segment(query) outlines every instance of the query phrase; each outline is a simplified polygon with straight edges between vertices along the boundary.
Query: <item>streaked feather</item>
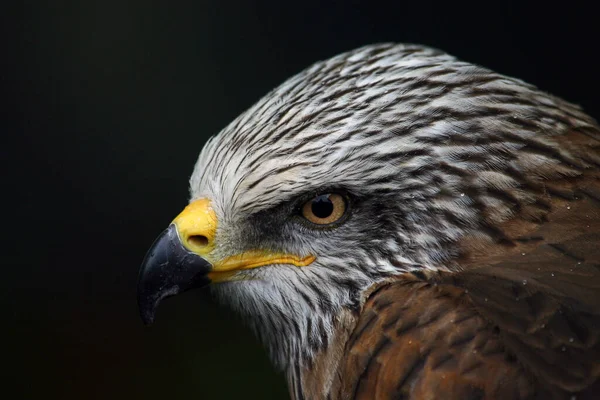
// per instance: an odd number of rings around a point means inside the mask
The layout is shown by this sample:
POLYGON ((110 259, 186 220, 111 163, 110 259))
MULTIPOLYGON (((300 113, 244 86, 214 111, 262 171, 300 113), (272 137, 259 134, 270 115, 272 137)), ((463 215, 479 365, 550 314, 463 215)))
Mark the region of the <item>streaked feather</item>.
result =
POLYGON ((309 267, 272 266, 238 273, 237 281, 214 287, 215 295, 241 313, 265 343, 275 364, 286 371, 293 396, 320 397, 326 393, 379 393, 386 399, 385 386, 407 396, 418 389, 423 397, 435 390, 456 390, 457 396, 526 397, 542 393, 587 390, 597 377, 597 341, 593 339, 574 353, 582 362, 569 368, 548 337, 536 347, 531 325, 569 304, 569 317, 578 322, 587 311, 596 322, 598 286, 600 131, 595 121, 577 107, 521 81, 457 59, 438 50, 415 45, 384 44, 364 47, 317 63, 277 87, 209 141, 201 153, 190 181, 191 198, 210 197, 219 220, 217 258, 258 247, 303 255, 314 254, 318 259, 309 267), (301 226, 292 216, 298 199, 325 190, 345 190, 354 198, 349 219, 337 229, 318 231, 301 226), (453 353, 456 381, 448 382, 430 363, 444 365, 443 352, 428 334, 442 335, 446 341, 464 333, 478 350, 487 344, 515 361, 496 363, 466 355, 464 346, 453 353), (436 328, 415 330, 422 353, 411 352, 403 335, 389 336, 386 329, 408 318, 420 318, 435 308, 448 313, 434 318, 436 328), (504 319, 495 319, 499 310, 517 310, 506 298, 510 286, 526 280, 525 298, 549 303, 529 316, 526 306, 504 319), (342 360, 341 342, 367 318, 374 318, 370 336, 351 339, 342 360), (565 368, 545 372, 535 363, 547 355, 565 368), (319 379, 313 371, 322 371, 325 358, 337 372, 336 362, 355 371, 325 373, 319 379), (468 324, 458 325, 446 322, 449 314, 472 313, 468 324), (371 299, 367 294, 384 281, 389 285, 371 299), (387 297, 386 315, 376 303, 382 296, 387 297), (550 378, 555 371, 564 373, 563 380, 550 378), (488 382, 479 370, 496 376, 488 382), (353 354, 354 342, 364 353, 353 354), (511 324, 520 324, 520 331, 512 331, 511 324), (576 260, 592 264, 576 267, 576 260), (548 272, 561 275, 550 280, 548 272))

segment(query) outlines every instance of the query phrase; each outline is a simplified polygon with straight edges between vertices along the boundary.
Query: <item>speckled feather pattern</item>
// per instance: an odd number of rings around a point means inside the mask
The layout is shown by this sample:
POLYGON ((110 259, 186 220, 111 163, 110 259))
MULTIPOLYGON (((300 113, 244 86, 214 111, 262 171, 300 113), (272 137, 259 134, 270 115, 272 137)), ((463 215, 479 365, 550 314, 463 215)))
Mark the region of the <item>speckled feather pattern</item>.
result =
POLYGON ((596 142, 600 136, 596 123, 579 108, 523 82, 459 60, 443 52, 418 45, 384 44, 364 47, 315 64, 280 85, 207 142, 200 155, 190 181, 191 198, 209 197, 219 219, 215 257, 222 257, 256 247, 318 257, 312 265, 301 268, 279 265, 239 272, 234 282, 213 286, 215 296, 241 313, 264 341, 275 364, 286 371, 299 371, 327 346, 338 326, 341 309, 359 311, 365 300, 363 293, 375 284, 408 271, 461 271, 471 266, 465 259, 463 242, 467 239, 482 248, 509 240, 503 227, 517 216, 534 224, 543 220, 550 210, 542 188, 546 182, 577 177, 600 164, 598 151, 582 151, 579 142, 562 140, 565 135, 573 133, 596 142), (309 228, 293 214, 299 204, 317 193, 341 190, 353 199, 347 219, 339 226, 323 230, 309 228))

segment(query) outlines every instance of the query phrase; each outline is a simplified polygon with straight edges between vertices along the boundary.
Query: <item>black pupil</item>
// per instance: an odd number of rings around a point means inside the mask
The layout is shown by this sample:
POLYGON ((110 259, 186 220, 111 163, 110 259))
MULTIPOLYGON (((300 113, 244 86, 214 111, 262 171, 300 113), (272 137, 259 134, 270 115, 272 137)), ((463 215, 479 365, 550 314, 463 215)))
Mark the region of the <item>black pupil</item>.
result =
POLYGON ((329 193, 324 195, 320 195, 313 200, 311 205, 311 209, 314 215, 319 218, 326 218, 330 216, 334 210, 334 206, 332 202, 329 197, 329 193))

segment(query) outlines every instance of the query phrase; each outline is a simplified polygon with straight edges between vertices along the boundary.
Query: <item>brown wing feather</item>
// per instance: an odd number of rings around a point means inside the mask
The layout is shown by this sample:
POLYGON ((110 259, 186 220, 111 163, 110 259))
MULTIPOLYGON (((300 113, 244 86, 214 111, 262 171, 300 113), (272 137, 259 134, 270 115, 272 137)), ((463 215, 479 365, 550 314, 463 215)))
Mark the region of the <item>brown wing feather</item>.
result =
POLYGON ((448 284, 436 284, 408 276, 401 281, 382 287, 365 303, 365 310, 346 348, 347 352, 343 365, 343 376, 347 384, 340 398, 373 399, 424 399, 433 398, 466 399, 495 398, 503 399, 526 398, 533 393, 533 385, 524 370, 514 358, 508 356, 499 334, 492 324, 480 316, 463 290, 448 284))
POLYGON ((373 399, 507 399, 600 398, 600 175, 598 171, 598 141, 595 135, 576 134, 564 136, 567 144, 580 146, 582 158, 588 165, 579 176, 556 179, 544 183, 541 194, 547 211, 540 213, 524 206, 513 219, 498 228, 503 240, 490 244, 477 243, 475 239, 463 242, 462 272, 437 274, 426 277, 423 273, 407 274, 397 281, 379 288, 369 298, 345 349, 341 364, 343 380, 340 398, 373 399))

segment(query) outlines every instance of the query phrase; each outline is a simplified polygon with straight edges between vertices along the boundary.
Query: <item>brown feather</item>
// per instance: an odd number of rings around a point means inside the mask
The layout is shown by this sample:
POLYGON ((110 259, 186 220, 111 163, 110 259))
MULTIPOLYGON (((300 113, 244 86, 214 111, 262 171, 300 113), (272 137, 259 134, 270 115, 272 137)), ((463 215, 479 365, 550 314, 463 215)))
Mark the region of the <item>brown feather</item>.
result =
POLYGON ((598 166, 600 142, 594 135, 573 132, 560 138, 585 166, 575 175, 556 174, 542 183, 536 193, 537 199, 544 207, 537 207, 535 202, 521 207, 512 219, 496 226, 502 239, 492 242, 473 237, 463 240, 458 273, 405 274, 397 280, 377 288, 368 298, 346 345, 340 364, 340 381, 336 391, 330 393, 332 398, 355 399, 587 399, 600 398, 600 177, 598 166))

